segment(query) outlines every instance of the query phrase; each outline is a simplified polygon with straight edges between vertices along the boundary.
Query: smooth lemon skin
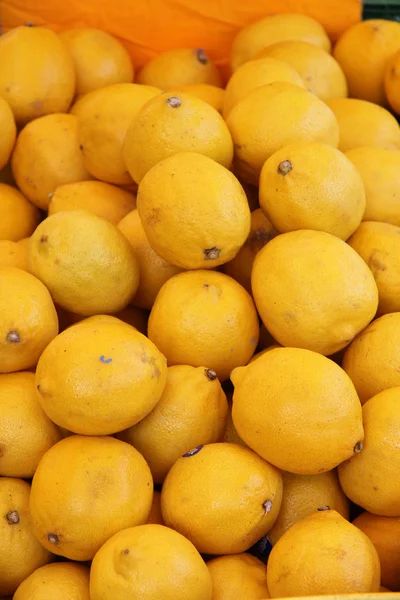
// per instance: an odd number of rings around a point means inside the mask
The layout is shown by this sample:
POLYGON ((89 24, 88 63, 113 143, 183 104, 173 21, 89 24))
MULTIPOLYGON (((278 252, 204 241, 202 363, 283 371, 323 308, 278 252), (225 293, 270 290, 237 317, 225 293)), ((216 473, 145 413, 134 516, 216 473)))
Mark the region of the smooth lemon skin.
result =
POLYGON ((119 83, 131 83, 134 78, 134 68, 129 54, 125 47, 117 40, 106 32, 98 29, 90 28, 79 28, 66 30, 60 33, 59 37, 66 46, 73 60, 76 77, 76 94, 80 95, 88 93, 96 89, 119 83))
POLYGON ((274 153, 266 162, 261 170, 259 194, 260 206, 277 230, 282 233, 303 229, 312 229, 324 231, 345 240, 358 228, 364 215, 366 203, 365 193, 362 178, 350 160, 337 149, 322 143, 313 142, 291 144, 274 153))
POLYGON ((47 346, 56 336, 59 330, 57 313, 49 291, 41 281, 26 271, 15 267, 2 267, 0 273, 0 373, 7 373, 29 369, 35 367, 42 353, 47 346))
POLYGON ((332 361, 318 353, 296 348, 276 348, 266 353, 247 366, 235 369, 231 375, 234 388, 232 415, 234 425, 239 435, 252 449, 269 462, 279 468, 292 473, 311 475, 330 470, 354 454, 356 444, 362 442, 364 435, 363 430, 361 404, 351 380, 341 368, 332 361), (291 375, 289 382, 286 375, 289 371, 291 375))
POLYGON ((56 303, 63 308, 85 316, 104 313, 115 313, 127 306, 134 296, 139 284, 139 263, 130 244, 118 229, 108 221, 88 211, 80 210, 71 210, 53 214, 42 222, 31 237, 28 249, 28 269, 46 285, 56 303))
POLYGON ((378 592, 380 584, 380 567, 378 555, 372 543, 367 536, 335 511, 330 509, 317 511, 294 524, 280 539, 274 547, 269 557, 267 569, 267 583, 271 598, 284 597, 298 597, 300 593, 306 595, 318 592, 322 595, 337 594, 378 592), (303 553, 295 552, 293 548, 303 548, 303 553), (321 562, 321 553, 325 558, 321 562))
POLYGON ((231 372, 235 367, 247 364, 257 347, 259 335, 259 323, 254 304, 248 292, 233 279, 221 273, 214 271, 195 270, 178 274, 166 282, 160 291, 150 314, 148 329, 148 336, 166 357, 169 365, 190 365, 196 367, 205 365, 215 371, 221 382, 227 380, 231 372), (190 341, 187 335, 190 330, 190 341))
POLYGON ((275 43, 287 40, 302 40, 316 45, 330 52, 331 47, 331 43, 323 27, 317 21, 306 15, 290 13, 269 16, 257 21, 242 29, 236 37, 232 45, 230 63, 232 70, 235 71, 242 64, 256 57, 261 50, 275 43))
POLYGON ((81 157, 85 167, 94 178, 116 185, 132 185, 132 180, 127 170, 123 155, 123 143, 131 122, 135 119, 142 107, 151 99, 160 94, 160 90, 155 87, 130 83, 120 83, 94 90, 80 98, 71 109, 71 113, 77 117, 78 123, 78 131, 81 157))
POLYGON ((56 597, 68 600, 90 600, 89 595, 89 568, 81 564, 68 562, 60 562, 47 565, 38 569, 23 581, 14 595, 14 600, 51 600, 56 597))
POLYGON ((212 600, 212 580, 206 565, 197 550, 189 540, 174 530, 158 524, 148 524, 126 529, 111 537, 98 551, 91 566, 90 595, 91 600, 112 600, 117 595, 120 600, 156 600, 162 597, 165 600, 212 600))
POLYGON ((0 75, 0 94, 12 108, 17 125, 22 126, 32 120, 51 113, 67 113, 74 96, 76 88, 76 81, 73 61, 68 51, 57 35, 48 28, 39 26, 21 26, 13 29, 1 36, 0 47, 0 61, 3 66, 0 75))
POLYGON ((261 169, 266 160, 276 151, 293 142, 322 142, 337 148, 339 141, 339 129, 335 116, 330 108, 311 92, 291 83, 277 81, 255 89, 239 101, 234 107, 227 118, 227 124, 232 136, 235 150, 234 169, 243 180, 258 186, 261 169))

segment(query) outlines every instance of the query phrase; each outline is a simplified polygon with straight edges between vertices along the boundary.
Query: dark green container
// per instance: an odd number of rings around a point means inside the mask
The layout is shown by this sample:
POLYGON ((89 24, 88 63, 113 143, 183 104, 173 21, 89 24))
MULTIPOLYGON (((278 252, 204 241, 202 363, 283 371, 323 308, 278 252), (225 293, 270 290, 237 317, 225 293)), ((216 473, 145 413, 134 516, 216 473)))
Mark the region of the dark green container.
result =
POLYGON ((365 0, 364 2, 363 19, 386 19, 400 21, 400 0, 365 0))

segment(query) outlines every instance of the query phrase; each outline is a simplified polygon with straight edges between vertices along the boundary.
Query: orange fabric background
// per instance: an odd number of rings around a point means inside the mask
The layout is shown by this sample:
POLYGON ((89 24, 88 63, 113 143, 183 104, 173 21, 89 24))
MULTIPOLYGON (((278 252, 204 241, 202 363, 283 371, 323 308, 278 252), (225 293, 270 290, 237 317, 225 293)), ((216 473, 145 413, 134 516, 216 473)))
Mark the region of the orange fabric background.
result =
POLYGON ((61 0, 0 0, 0 20, 3 31, 28 22, 38 25, 46 25, 57 31, 75 27, 95 27, 107 31, 123 41, 131 53, 135 66, 139 67, 150 58, 164 50, 176 47, 203 47, 219 65, 225 66, 233 38, 240 28, 266 15, 283 12, 299 12, 311 15, 322 23, 333 41, 347 28, 361 19, 362 0, 61 0))

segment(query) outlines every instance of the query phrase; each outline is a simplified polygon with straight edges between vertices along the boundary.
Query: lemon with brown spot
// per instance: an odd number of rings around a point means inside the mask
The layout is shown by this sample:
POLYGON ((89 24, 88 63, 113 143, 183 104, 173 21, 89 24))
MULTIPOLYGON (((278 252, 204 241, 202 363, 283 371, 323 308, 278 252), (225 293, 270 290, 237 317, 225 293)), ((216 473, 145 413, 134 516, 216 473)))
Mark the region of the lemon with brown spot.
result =
POLYGON ((153 490, 153 484, 150 471, 143 457, 130 445, 111 437, 79 436, 73 435, 64 439, 51 448, 41 460, 33 478, 30 503, 33 532, 42 545, 55 554, 74 560, 84 561, 91 560, 102 545, 114 534, 126 528, 145 523, 150 512, 153 490))
POLYGON ((20 269, 12 267, 5 267, 0 270, 0 373, 19 371, 35 367, 40 356, 50 342, 58 333, 58 317, 50 293, 42 282, 32 275, 20 269))
POLYGON ((362 449, 363 431, 361 405, 352 382, 345 372, 332 361, 315 352, 297 348, 277 348, 266 353, 247 366, 235 369, 230 376, 235 388, 232 412, 233 422, 239 435, 252 449, 269 462, 279 468, 292 473, 311 475, 330 470, 362 449))
POLYGON ((362 178, 350 160, 337 149, 322 143, 313 142, 311 143, 296 143, 286 146, 272 155, 265 163, 261 171, 259 197, 261 207, 277 231, 282 233, 303 229, 312 229, 324 231, 345 240, 355 231, 360 224, 364 214, 366 204, 365 193, 362 178))
POLYGON ((230 133, 222 116, 212 107, 204 101, 188 93, 180 93, 176 95, 163 93, 157 96, 147 103, 131 123, 127 131, 123 146, 123 157, 127 168, 133 180, 139 184, 149 170, 161 161, 177 153, 190 152, 205 155, 227 168, 231 167, 233 155, 233 145, 230 133))
POLYGON ((250 230, 251 215, 244 190, 234 175, 229 171, 208 157, 193 152, 182 152, 174 155, 160 162, 147 173, 139 187, 137 203, 140 218, 149 243, 160 256, 170 263, 184 269, 211 269, 229 261, 237 254, 246 240, 250 230))
POLYGON ((201 84, 208 84, 217 86, 221 86, 221 77, 217 68, 203 49, 176 48, 161 53, 149 61, 139 72, 137 76, 137 82, 141 84, 156 86, 164 90, 168 90, 178 85, 201 84))
POLYGON ((87 435, 97 435, 112 434, 132 426, 145 417, 154 407, 159 400, 166 384, 167 370, 165 358, 150 340, 126 323, 109 315, 93 317, 80 322, 67 329, 53 340, 42 354, 36 370, 36 385, 38 389, 38 398, 45 412, 57 424, 76 433, 87 435))
POLYGON ((348 241, 349 245, 360 255, 372 271, 378 288, 379 298, 378 315, 400 311, 400 299, 397 294, 400 284, 400 228, 387 223, 369 221, 361 224, 348 241))
POLYGON ((33 534, 29 504, 31 487, 26 481, 16 478, 0 477, 0 570, 1 574, 0 585, 0 595, 13 595, 17 588, 31 573, 51 560, 51 554, 39 542, 33 534))

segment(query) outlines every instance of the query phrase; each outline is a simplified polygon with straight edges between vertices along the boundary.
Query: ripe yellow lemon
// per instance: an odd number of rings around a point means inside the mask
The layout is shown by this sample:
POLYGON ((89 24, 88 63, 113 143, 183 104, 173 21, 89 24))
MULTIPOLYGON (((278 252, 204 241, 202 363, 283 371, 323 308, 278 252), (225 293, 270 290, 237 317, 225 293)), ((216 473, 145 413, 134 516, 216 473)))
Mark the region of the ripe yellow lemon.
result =
POLYGON ((150 512, 153 490, 153 484, 150 470, 142 456, 130 445, 110 437, 80 436, 73 435, 64 439, 54 446, 43 456, 33 478, 30 504, 33 532, 43 546, 54 553, 75 560, 83 561, 91 560, 102 545, 115 533, 125 528, 145 523, 150 512))
POLYGON ((254 261, 257 254, 269 241, 275 237, 278 233, 272 225, 270 221, 265 215, 259 207, 251 213, 251 229, 248 238, 235 257, 221 267, 222 272, 236 280, 239 283, 251 294, 251 274, 254 261))
POLYGON ((89 595, 89 576, 90 572, 88 567, 77 563, 65 562, 58 562, 41 567, 35 571, 21 583, 14 596, 14 600, 51 600, 55 598, 62 600, 90 600, 89 595))
POLYGON ((0 269, 0 373, 14 372, 35 367, 40 356, 49 343, 58 333, 58 317, 52 299, 48 290, 39 279, 21 269, 10 267, 0 269))
POLYGON ((149 243, 158 254, 168 262, 184 269, 211 269, 232 259, 238 252, 249 234, 251 216, 246 196, 240 183, 230 171, 210 158, 194 152, 180 152, 161 161, 146 174, 139 187, 137 201, 139 215, 149 243))
POLYGON ((306 89, 306 85, 302 78, 296 70, 288 64, 280 60, 268 57, 258 59, 247 62, 237 69, 232 75, 227 84, 224 97, 223 116, 227 118, 233 107, 250 92, 257 88, 277 81, 290 83, 306 89))
POLYGON ((300 229, 314 229, 324 231, 345 240, 357 229, 363 217, 366 203, 365 194, 362 178, 350 160, 337 149, 322 143, 296 143, 285 147, 273 154, 265 163, 261 171, 259 195, 261 207, 277 231, 283 233, 300 229))
POLYGON ((341 489, 336 469, 329 471, 312 475, 305 475, 293 474, 282 470, 283 490, 282 505, 277 519, 273 527, 268 533, 268 540, 274 545, 293 524, 312 513, 320 507, 327 506, 341 514, 345 519, 349 520, 349 501, 341 489))
POLYGON ((366 195, 366 208, 363 219, 365 221, 380 221, 400 226, 400 215, 398 209, 398 201, 400 197, 400 151, 371 146, 363 146, 354 148, 346 152, 346 156, 350 159, 360 174, 362 178, 366 195))
POLYGON ((337 61, 324 49, 314 44, 308 42, 297 40, 290 40, 277 43, 267 47, 258 56, 258 58, 270 57, 286 63, 296 70, 306 84, 306 87, 324 101, 332 98, 341 97, 347 97, 348 93, 347 81, 342 69, 337 61))
POLYGON ((375 146, 393 150, 400 150, 400 128, 395 118, 389 111, 382 107, 367 101, 353 98, 337 98, 327 101, 327 104, 333 112, 336 118, 339 128, 339 149, 343 152, 356 148, 364 146, 375 146))
POLYGON ((0 94, 9 104, 14 114, 15 119, 18 125, 23 125, 32 120, 51 113, 62 113, 67 112, 75 93, 75 75, 73 61, 67 49, 56 34, 48 28, 28 24, 10 30, 1 36, 0 45, 0 62, 2 66, 0 77, 0 94))
POLYGON ((182 269, 169 263, 153 250, 148 240, 139 215, 138 210, 133 210, 118 223, 118 228, 128 240, 133 248, 139 263, 140 274, 139 285, 132 302, 136 306, 151 310, 157 295, 163 284, 173 276, 179 273, 182 269))
POLYGON ((332 361, 314 352, 296 348, 277 348, 266 353, 247 366, 235 369, 231 375, 234 386, 232 416, 235 427, 239 435, 250 447, 267 461, 281 469, 297 474, 314 474, 330 470, 362 448, 363 433, 361 405, 351 380, 341 368, 332 361), (290 380, 286 377, 290 371, 290 380))
POLYGON ((324 510, 317 511, 293 525, 282 537, 273 548, 269 557, 267 569, 267 584, 272 598, 317 594, 324 595, 378 592, 380 583, 380 567, 378 555, 372 543, 366 535, 336 512, 328 507, 320 507, 324 510))
POLYGON ((86 210, 106 219, 115 225, 125 216, 136 207, 136 200, 134 195, 127 191, 115 186, 99 181, 83 181, 62 185, 57 187, 51 197, 48 209, 49 216, 57 212, 68 210, 86 210))
POLYGON ((2 132, 2 137, 0 143, 0 170, 7 165, 16 141, 17 131, 13 113, 7 102, 0 96, 0 125, 2 132))
POLYGON ((177 532, 159 524, 148 524, 126 529, 111 537, 96 554, 91 567, 90 588, 90 600, 112 600, 117 596, 119 600, 178 600, 212 600, 212 583, 210 574, 204 561, 191 542, 177 532))
POLYGON ((278 470, 249 449, 239 445, 226 443, 217 443, 198 447, 190 451, 177 460, 169 472, 163 485, 161 498, 162 514, 166 525, 178 531, 190 539, 200 552, 208 554, 236 554, 246 550, 267 533, 275 521, 279 512, 282 496, 282 479, 278 470))
POLYGON ((320 231, 298 230, 275 237, 256 256, 252 273, 252 289, 257 308, 264 323, 275 339, 282 345, 306 348, 327 355, 333 354, 348 345, 369 323, 375 315, 378 304, 378 290, 371 271, 358 254, 342 240, 330 234, 320 231))
POLYGON ((1 574, 0 583, 0 595, 13 594, 17 588, 31 573, 51 560, 51 554, 39 542, 34 535, 32 529, 32 523, 29 505, 31 487, 26 481, 16 478, 0 477, 0 570, 1 574))
POLYGON ((76 433, 91 435, 113 434, 135 424, 147 415, 154 407, 160 398, 166 383, 167 370, 165 359, 152 342, 131 326, 111 316, 100 316, 82 321, 67 329, 53 340, 40 357, 36 372, 36 384, 38 391, 38 398, 43 408, 50 418, 59 425, 76 433))
POLYGON ((257 185, 261 169, 265 161, 276 151, 293 142, 322 142, 337 148, 339 141, 339 128, 335 117, 331 109, 323 102, 309 91, 292 84, 283 82, 275 82, 258 88, 246 95, 231 111, 227 119, 227 123, 233 139, 235 151, 234 167, 239 176, 248 182, 257 185))
POLYGON ((61 433, 58 428, 47 416, 41 407, 36 395, 35 380, 34 374, 29 372, 20 372, 0 375, 0 395, 1 399, 0 410, 0 476, 28 478, 32 477, 42 456, 49 449, 57 442, 61 440, 61 433))
POLYGON ((131 123, 126 135, 123 146, 123 157, 127 168, 133 180, 139 184, 149 170, 162 160, 181 152, 193 152, 207 156, 227 168, 231 167, 233 155, 233 145, 230 133, 221 115, 212 107, 204 101, 187 93, 180 93, 173 95, 164 93, 157 96, 147 103, 131 123))
POLYGON ((227 400, 219 382, 215 371, 202 367, 193 367, 185 365, 170 366, 167 375, 167 382, 160 400, 149 414, 137 424, 118 435, 118 438, 130 443, 143 455, 150 467, 155 483, 162 483, 176 460, 196 446, 220 441, 224 433, 228 411, 227 400))
POLYGON ((400 298, 397 292, 400 285, 400 228, 387 223, 369 221, 361 224, 348 241, 349 245, 359 254, 368 265, 374 276, 378 288, 379 298, 378 315, 400 311, 400 298))
POLYGON ((139 72, 137 78, 137 82, 142 84, 155 86, 164 90, 168 90, 178 85, 201 84, 221 85, 221 78, 218 70, 206 53, 202 48, 193 49, 183 48, 178 48, 167 51, 161 53, 148 62, 139 72))
POLYGON ((322 25, 309 16, 300 14, 290 13, 268 16, 253 23, 242 29, 236 37, 232 45, 230 62, 233 72, 242 64, 256 57, 261 50, 275 43, 287 40, 302 40, 316 45, 324 49, 329 52, 331 48, 331 43, 322 25))
POLYGON ((134 75, 134 68, 129 54, 125 47, 115 38, 106 32, 98 29, 84 27, 62 31, 59 36, 67 48, 72 57, 76 75, 76 95, 83 95, 96 89, 119 83, 132 83, 134 75))
POLYGON ((343 357, 342 366, 353 382, 362 403, 366 402, 371 397, 389 388, 400 386, 400 372, 397 367, 400 359, 400 313, 389 313, 375 320, 359 334, 346 350, 343 357))
POLYGON ((221 556, 211 559, 206 563, 212 578, 213 590, 213 600, 236 600, 239 598, 246 598, 246 600, 254 600, 269 597, 266 581, 266 565, 254 556, 245 553, 221 556))
POLYGON ((363 419, 365 431, 364 446, 360 453, 339 466, 339 476, 342 488, 350 499, 370 512, 383 516, 396 517, 400 516, 400 462, 398 450, 398 432, 400 421, 400 387, 394 387, 383 391, 369 399, 363 406, 363 419))
POLYGON ((148 331, 149 337, 166 357, 169 365, 184 364, 198 367, 203 366, 215 370, 220 380, 225 381, 234 367, 247 364, 256 349, 259 335, 259 322, 254 304, 248 292, 233 279, 221 273, 210 271, 199 270, 179 274, 168 280, 161 289, 156 299, 149 318, 148 331))
POLYGON ((16 188, 4 183, 0 183, 0 200, 2 211, 2 219, 0 225, 0 240, 18 241, 31 235, 39 222, 40 215, 37 207, 30 203, 16 188))
POLYGON ((113 184, 124 185, 132 183, 132 179, 127 171, 123 156, 123 144, 128 128, 143 106, 152 98, 160 94, 160 90, 150 86, 127 83, 121 83, 95 90, 84 96, 72 107, 71 112, 78 118, 78 133, 82 160, 86 168, 94 178, 113 184))
POLYGON ((90 179, 91 177, 84 164, 79 147, 77 118, 71 114, 52 114, 34 120, 22 129, 18 137, 11 161, 14 178, 20 190, 26 198, 44 210, 48 209, 50 197, 59 185, 90 179))
POLYGON ((57 304, 66 309, 86 316, 103 313, 114 313, 126 307, 133 297, 139 284, 139 264, 132 248, 120 231, 108 221, 83 209, 56 213, 50 216, 39 225, 30 239, 28 251, 28 269, 45 284, 57 304))

